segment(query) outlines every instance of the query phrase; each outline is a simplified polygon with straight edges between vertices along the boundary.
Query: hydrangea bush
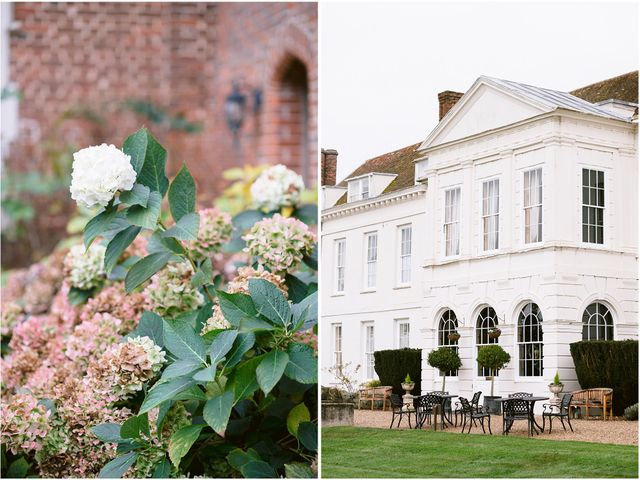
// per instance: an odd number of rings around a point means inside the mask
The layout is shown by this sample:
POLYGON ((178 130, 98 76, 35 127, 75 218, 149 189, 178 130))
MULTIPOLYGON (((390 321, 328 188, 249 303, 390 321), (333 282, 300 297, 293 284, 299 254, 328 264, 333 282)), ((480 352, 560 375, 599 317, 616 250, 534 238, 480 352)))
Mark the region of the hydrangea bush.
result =
POLYGON ((2 475, 56 477, 316 477, 317 423, 317 266, 315 236, 309 226, 316 223, 317 209, 312 205, 299 205, 302 179, 282 165, 266 168, 252 189, 256 209, 243 211, 233 217, 217 208, 197 208, 195 183, 185 164, 170 183, 165 173, 166 151, 145 128, 126 139, 121 150, 109 144, 87 148, 75 153, 71 194, 81 207, 101 206, 101 210, 85 225, 82 245, 55 254, 39 264, 11 275, 2 292, 2 475))

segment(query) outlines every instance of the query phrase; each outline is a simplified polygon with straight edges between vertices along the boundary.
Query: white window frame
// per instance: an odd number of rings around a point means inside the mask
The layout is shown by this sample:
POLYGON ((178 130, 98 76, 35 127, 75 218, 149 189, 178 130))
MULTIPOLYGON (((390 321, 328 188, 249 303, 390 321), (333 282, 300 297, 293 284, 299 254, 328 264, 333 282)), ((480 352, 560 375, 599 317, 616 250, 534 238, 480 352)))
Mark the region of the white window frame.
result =
POLYGON ((345 292, 346 262, 346 238, 342 238, 334 240, 335 275, 334 288, 335 294, 341 294, 345 292))
POLYGON ((445 189, 444 192, 444 204, 443 227, 444 257, 455 257, 460 255, 461 243, 461 186, 445 189), (453 249, 453 238, 457 236, 457 249, 453 249), (457 201, 457 208, 454 208, 455 204, 454 201, 457 201), (451 243, 452 251, 448 250, 451 243))
POLYGON ((406 348, 410 348, 411 342, 410 343, 411 333, 410 322, 408 318, 405 318, 396 320, 396 324, 397 340, 396 344, 398 349, 406 348), (406 335, 403 331, 406 326, 406 335))
MULTIPOLYGON (((476 317, 474 329, 475 336, 476 358, 477 360, 480 348, 485 346, 499 343, 498 338, 491 338, 487 335, 490 328, 498 327, 499 321, 497 314, 491 306, 486 305, 481 308, 476 317)), ((483 378, 491 375, 491 371, 481 366, 476 362, 477 366, 475 376, 479 378, 483 378)), ((494 376, 499 376, 499 371, 494 372, 494 376)))
POLYGON ((343 362, 343 347, 342 343, 343 338, 342 333, 342 323, 332 324, 333 342, 333 363, 335 367, 340 373, 344 364, 343 362))
POLYGON ((596 300, 590 303, 585 309, 582 316, 582 323, 583 327, 582 334, 582 341, 607 340, 615 340, 615 322, 610 307, 601 301, 596 300), (604 328, 604 339, 600 335, 600 327, 604 328), (591 334, 592 327, 596 329, 595 339, 591 334), (592 308, 592 312, 588 311, 592 308))
POLYGON ((500 247, 500 211, 501 207, 500 184, 500 178, 490 178, 482 182, 481 191, 482 198, 481 201, 481 216, 482 234, 481 238, 482 246, 482 251, 487 252, 498 250, 500 247), (495 184, 495 191, 497 194, 490 197, 492 198, 497 197, 497 210, 494 212, 491 208, 490 198, 487 194, 486 189, 491 182, 495 184), (493 216, 495 219, 495 245, 491 245, 490 242, 488 226, 491 222, 493 216))
POLYGON ((523 207, 523 239, 525 245, 542 243, 544 236, 544 217, 543 219, 544 190, 543 167, 540 166, 528 169, 523 171, 523 187, 522 191, 523 207), (531 175, 535 172, 539 172, 539 184, 538 188, 540 189, 540 202, 534 204, 530 202, 527 205, 527 195, 528 191, 531 191, 531 175), (537 207, 539 210, 539 218, 537 232, 535 237, 531 236, 527 237, 527 210, 532 210, 537 207))
POLYGON ((371 175, 366 175, 366 176, 348 181, 348 203, 353 202, 370 198, 371 182, 371 175))
POLYGON ((363 371, 366 379, 376 379, 374 354, 375 350, 375 324, 372 322, 365 322, 363 325, 363 329, 364 343, 363 347, 364 355, 364 359, 363 363, 364 367, 363 371))
POLYGON ((406 286, 411 284, 412 270, 412 254, 413 240, 412 242, 413 233, 412 224, 402 225, 398 227, 398 263, 397 282, 399 286, 406 286), (405 240, 405 232, 408 232, 407 236, 409 240, 405 240))
POLYGON ((365 290, 375 290, 377 285, 378 244, 378 231, 370 232, 364 234, 364 251, 365 255, 364 276, 364 286, 365 290))
POLYGON ((580 192, 581 198, 581 214, 580 212, 581 222, 580 237, 583 244, 591 246, 598 246, 602 247, 606 244, 605 239, 606 225, 606 198, 607 200, 606 187, 607 181, 605 172, 602 168, 582 166, 581 169, 580 182, 581 188, 580 192), (589 198, 595 190, 596 194, 601 190, 602 196, 602 205, 592 203, 591 201, 585 202, 585 188, 588 189, 589 198), (602 173, 603 185, 603 189, 597 188, 597 177, 596 180, 596 186, 591 185, 591 172, 595 172, 596 176, 602 173), (592 226, 596 228, 595 232, 596 236, 595 241, 589 241, 589 233, 587 230, 587 241, 584 237, 584 228, 592 226), (596 224, 591 224, 588 219, 585 224, 585 209, 592 209, 596 216, 596 224), (589 172, 589 185, 585 186, 584 181, 584 171, 589 172), (598 243, 597 238, 598 228, 602 229, 602 241, 598 243), (600 211, 601 219, 601 226, 597 222, 597 212, 600 211))
POLYGON ((517 377, 520 379, 541 378, 544 374, 544 340, 543 317, 542 310, 536 302, 529 301, 522 306, 518 311, 518 316, 516 322, 516 334, 515 338, 517 347, 517 377), (526 334, 532 335, 534 328, 538 331, 537 335, 538 339, 534 341, 530 339, 526 340, 526 334), (532 373, 535 372, 535 363, 540 362, 540 368, 539 375, 529 374, 530 368, 532 373), (529 317, 533 317, 536 323, 535 328, 532 323, 526 324, 523 322, 529 317), (536 345, 539 349, 539 356, 534 355, 536 345), (538 309, 535 313, 533 310, 533 305, 538 309), (528 307, 528 313, 524 312, 528 307), (522 364, 524 361, 524 370, 522 364))

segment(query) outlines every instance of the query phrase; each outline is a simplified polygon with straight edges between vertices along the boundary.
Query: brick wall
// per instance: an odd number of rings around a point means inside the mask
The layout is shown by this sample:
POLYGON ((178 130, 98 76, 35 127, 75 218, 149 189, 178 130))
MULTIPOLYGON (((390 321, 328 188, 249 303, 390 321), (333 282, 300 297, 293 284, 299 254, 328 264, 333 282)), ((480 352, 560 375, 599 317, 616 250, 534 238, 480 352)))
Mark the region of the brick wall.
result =
POLYGON ((195 176, 200 195, 210 199, 218 195, 225 185, 220 172, 235 165, 281 162, 305 174, 307 185, 314 185, 317 177, 317 5, 311 3, 67 3, 14 3, 14 20, 18 23, 10 38, 10 81, 16 83, 23 97, 19 107, 20 136, 11 148, 7 164, 11 169, 51 169, 51 143, 61 142, 80 147, 103 142, 121 145, 124 138, 144 122, 170 151, 169 167, 174 173, 185 160, 195 176), (132 98, 148 101, 192 122, 201 122, 203 128, 199 134, 189 134, 152 123, 122 106, 122 102, 132 98), (236 146, 224 116, 224 101, 237 81, 247 98, 245 121, 236 146), (260 92, 261 104, 256 108, 254 92, 260 92))

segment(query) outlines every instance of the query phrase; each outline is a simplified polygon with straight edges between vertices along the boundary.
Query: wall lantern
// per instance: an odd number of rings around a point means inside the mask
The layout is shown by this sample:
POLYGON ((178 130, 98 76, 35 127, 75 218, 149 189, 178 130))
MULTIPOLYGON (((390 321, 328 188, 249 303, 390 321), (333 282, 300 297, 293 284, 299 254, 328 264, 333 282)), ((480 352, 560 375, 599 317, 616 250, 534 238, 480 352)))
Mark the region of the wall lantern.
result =
POLYGON ((224 112, 227 124, 233 135, 234 139, 234 145, 238 147, 238 136, 244 120, 244 113, 246 101, 246 96, 241 93, 239 84, 238 82, 234 82, 232 91, 226 98, 224 106, 224 112))

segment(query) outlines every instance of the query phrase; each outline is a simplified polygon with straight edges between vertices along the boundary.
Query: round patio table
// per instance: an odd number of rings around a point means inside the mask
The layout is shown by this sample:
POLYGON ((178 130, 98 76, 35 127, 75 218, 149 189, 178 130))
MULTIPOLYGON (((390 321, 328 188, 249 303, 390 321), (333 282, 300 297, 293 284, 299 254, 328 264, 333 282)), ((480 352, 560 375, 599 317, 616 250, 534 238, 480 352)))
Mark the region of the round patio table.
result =
MULTIPOLYGON (((459 397, 458 395, 446 394, 432 394, 437 396, 441 398, 440 406, 441 430, 445 428, 447 423, 453 426, 455 424, 451 421, 450 414, 448 418, 445 413, 445 409, 444 407, 447 399, 451 399, 459 397)), ((418 419, 418 412, 416 408, 416 428, 421 428, 418 419)), ((414 400, 420 398, 422 395, 413 395, 414 400)))
MULTIPOLYGON (((531 420, 534 431, 537 429, 543 432, 542 427, 536 422, 534 412, 534 406, 537 401, 545 401, 549 400, 549 397, 535 396, 529 397, 518 397, 517 400, 524 400, 528 402, 528 407, 530 419, 531 420)), ((506 398, 496 399, 497 402, 503 403, 508 400, 513 400, 517 398, 506 398)), ((509 432, 513 423, 507 428, 506 432, 509 432)), ((538 433, 536 430, 536 434, 538 433)))

